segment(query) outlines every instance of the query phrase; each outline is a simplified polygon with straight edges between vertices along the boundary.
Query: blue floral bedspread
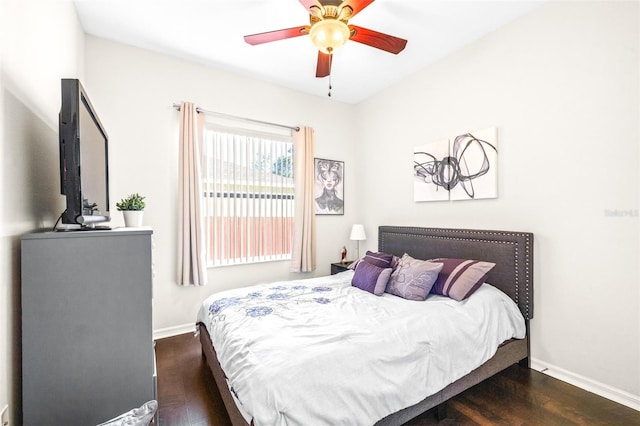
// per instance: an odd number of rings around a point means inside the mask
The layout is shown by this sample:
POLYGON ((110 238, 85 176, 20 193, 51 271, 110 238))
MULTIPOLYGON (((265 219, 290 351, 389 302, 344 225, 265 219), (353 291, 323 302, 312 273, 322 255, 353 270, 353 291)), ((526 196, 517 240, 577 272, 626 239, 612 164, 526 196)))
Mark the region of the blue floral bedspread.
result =
POLYGON ((462 303, 442 296, 430 295, 426 301, 410 301, 388 294, 377 296, 350 285, 353 272, 347 271, 332 276, 254 286, 220 292, 207 298, 200 307, 197 320, 206 326, 231 390, 243 415, 257 426, 328 425, 370 425, 389 414, 416 403, 472 370, 491 357, 500 343, 510 338, 521 338, 525 332, 524 321, 515 303, 502 292, 486 284, 462 303))
POLYGON ((309 304, 326 304, 331 303, 332 299, 337 294, 332 287, 324 285, 317 286, 295 283, 272 284, 262 289, 253 289, 244 295, 225 297, 213 300, 208 309, 210 319, 214 321, 224 321, 230 311, 251 317, 258 318, 270 315, 276 312, 290 309, 292 305, 309 304))

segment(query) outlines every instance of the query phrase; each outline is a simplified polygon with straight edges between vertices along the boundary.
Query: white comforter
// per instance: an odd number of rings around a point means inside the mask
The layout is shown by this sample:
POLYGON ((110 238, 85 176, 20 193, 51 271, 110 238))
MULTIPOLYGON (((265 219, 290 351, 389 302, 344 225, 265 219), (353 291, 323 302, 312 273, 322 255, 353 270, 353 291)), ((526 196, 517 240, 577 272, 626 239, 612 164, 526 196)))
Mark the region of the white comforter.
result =
POLYGON ((199 310, 198 321, 206 325, 231 388, 245 413, 253 419, 255 425, 370 425, 390 414, 418 402, 473 370, 494 355, 499 344, 510 338, 524 338, 525 322, 515 303, 503 293, 486 283, 467 300, 460 302, 444 297, 431 295, 423 302, 409 301, 389 294, 379 297, 351 286, 352 270, 332 276, 260 285, 221 292, 206 299, 199 310))

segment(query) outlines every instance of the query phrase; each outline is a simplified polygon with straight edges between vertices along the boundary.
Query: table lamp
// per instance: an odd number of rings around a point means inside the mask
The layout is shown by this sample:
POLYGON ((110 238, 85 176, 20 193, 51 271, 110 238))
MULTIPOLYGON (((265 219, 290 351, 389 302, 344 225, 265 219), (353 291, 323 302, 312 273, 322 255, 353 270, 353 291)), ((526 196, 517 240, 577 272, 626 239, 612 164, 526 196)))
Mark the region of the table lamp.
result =
POLYGON ((359 259, 359 241, 366 240, 366 236, 364 228, 362 224, 354 224, 352 227, 350 236, 350 240, 355 240, 357 243, 357 258, 355 259, 359 259))

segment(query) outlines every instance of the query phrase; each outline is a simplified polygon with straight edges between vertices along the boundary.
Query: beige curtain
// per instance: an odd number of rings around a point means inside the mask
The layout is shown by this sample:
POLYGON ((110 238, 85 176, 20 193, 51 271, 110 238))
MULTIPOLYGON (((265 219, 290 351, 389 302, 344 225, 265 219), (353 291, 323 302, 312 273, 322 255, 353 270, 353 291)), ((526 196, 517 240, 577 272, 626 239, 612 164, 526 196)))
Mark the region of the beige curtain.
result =
POLYGON ((314 196, 314 164, 315 140, 313 128, 303 127, 293 135, 294 149, 294 175, 296 188, 295 193, 295 225, 291 267, 291 272, 310 272, 316 269, 316 222, 314 196))
POLYGON ((203 134, 203 121, 201 115, 197 113, 195 105, 189 102, 183 102, 180 107, 179 172, 179 213, 178 236, 178 284, 185 286, 192 284, 197 285, 203 285, 207 284, 207 279, 202 220, 202 198, 200 145, 203 134))

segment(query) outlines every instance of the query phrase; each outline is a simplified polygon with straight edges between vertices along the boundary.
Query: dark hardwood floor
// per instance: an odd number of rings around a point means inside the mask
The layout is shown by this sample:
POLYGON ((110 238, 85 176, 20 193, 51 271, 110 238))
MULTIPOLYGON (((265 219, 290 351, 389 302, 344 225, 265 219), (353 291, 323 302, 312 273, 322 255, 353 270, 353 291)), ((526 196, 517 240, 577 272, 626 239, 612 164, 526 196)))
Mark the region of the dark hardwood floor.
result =
MULTIPOLYGON (((412 426, 431 425, 612 425, 620 426, 640 425, 640 412, 590 393, 541 373, 514 365, 501 373, 450 400, 447 407, 448 418, 438 423, 434 411, 427 412, 407 424, 412 426)), ((230 423, 212 377, 202 357, 199 340, 190 333, 158 340, 156 346, 158 373, 159 425, 164 426, 229 425, 230 423)))

